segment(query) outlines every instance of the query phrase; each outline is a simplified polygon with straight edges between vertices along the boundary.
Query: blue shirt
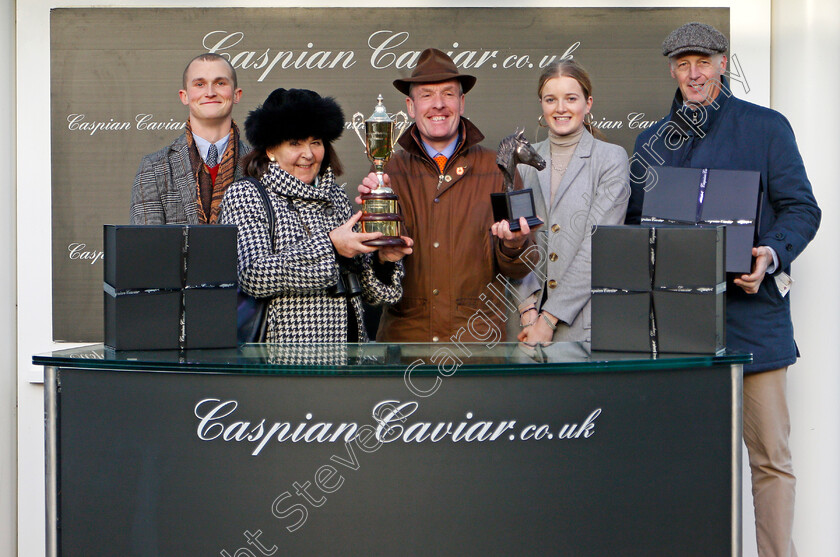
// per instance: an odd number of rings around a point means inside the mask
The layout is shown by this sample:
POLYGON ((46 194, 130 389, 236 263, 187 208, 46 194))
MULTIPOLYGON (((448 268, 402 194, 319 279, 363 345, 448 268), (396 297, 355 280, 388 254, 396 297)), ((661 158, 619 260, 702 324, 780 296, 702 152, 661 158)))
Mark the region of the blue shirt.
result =
MULTIPOLYGON (((193 139, 198 150, 203 160, 206 162, 209 149, 211 143, 207 140, 193 133, 193 139)), ((221 163, 222 156, 225 151, 230 135, 228 132, 222 139, 215 143, 218 155, 217 163, 221 163)))
POLYGON ((438 151, 430 146, 424 141, 420 140, 426 152, 432 159, 439 154, 444 155, 447 159, 447 160, 451 158, 455 151, 458 145, 460 137, 455 139, 441 151, 438 151))

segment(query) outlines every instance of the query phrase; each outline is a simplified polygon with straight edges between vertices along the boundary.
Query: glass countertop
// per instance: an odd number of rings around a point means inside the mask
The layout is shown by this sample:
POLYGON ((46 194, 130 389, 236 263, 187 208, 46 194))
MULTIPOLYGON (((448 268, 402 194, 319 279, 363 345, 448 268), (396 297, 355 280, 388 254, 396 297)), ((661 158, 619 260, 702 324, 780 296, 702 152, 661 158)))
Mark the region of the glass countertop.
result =
POLYGON ((632 371, 738 365, 750 363, 752 355, 728 351, 721 354, 662 354, 611 352, 591 352, 586 343, 556 343, 546 346, 531 347, 520 343, 500 343, 490 346, 479 343, 413 343, 391 344, 374 342, 365 344, 248 344, 229 349, 121 351, 100 344, 51 352, 32 356, 35 365, 89 369, 247 374, 302 375, 401 375, 410 369, 412 374, 423 375, 441 374, 447 376, 453 373, 480 375, 518 373, 573 373, 615 371, 632 371))

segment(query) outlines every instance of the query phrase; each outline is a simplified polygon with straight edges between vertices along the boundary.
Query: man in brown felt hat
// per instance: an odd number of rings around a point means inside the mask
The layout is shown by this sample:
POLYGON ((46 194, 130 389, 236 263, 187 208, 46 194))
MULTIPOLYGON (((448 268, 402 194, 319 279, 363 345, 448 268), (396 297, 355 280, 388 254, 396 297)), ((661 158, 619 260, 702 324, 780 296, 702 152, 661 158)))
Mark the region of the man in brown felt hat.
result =
MULTIPOLYGON (((489 193, 503 191, 503 177, 496 163, 496 153, 478 145, 485 138, 475 125, 464 117, 465 95, 477 83, 474 76, 461 74, 449 56, 439 50, 430 48, 423 51, 410 77, 393 81, 394 86, 405 95, 408 113, 415 121, 401 137, 399 143, 403 150, 395 153, 385 168, 384 182, 399 195, 407 234, 415 240, 414 255, 405 259, 404 295, 399 303, 386 309, 381 319, 377 340, 391 342, 496 342, 505 338, 505 303, 499 299, 506 289, 504 277, 523 278, 530 269, 520 257, 532 243, 528 226, 521 218, 522 231, 512 233, 506 221, 494 224, 489 193)), ((376 188, 378 178, 371 172, 359 187, 360 194, 376 188)))

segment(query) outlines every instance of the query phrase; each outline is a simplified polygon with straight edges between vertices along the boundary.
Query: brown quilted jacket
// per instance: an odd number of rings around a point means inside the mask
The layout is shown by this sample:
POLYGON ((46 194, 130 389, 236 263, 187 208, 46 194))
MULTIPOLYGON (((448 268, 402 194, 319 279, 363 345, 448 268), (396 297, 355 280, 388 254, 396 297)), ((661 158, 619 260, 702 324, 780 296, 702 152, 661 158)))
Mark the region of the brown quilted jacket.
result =
POLYGON ((503 191, 503 177, 496 164, 496 153, 477 144, 485 137, 471 122, 461 118, 461 143, 441 175, 435 162, 425 153, 414 125, 398 140, 403 150, 396 153, 385 167, 405 218, 405 232, 415 240, 414 253, 404 259, 403 297, 401 301, 384 310, 376 340, 391 342, 448 342, 455 334, 461 342, 478 341, 489 343, 505 338, 505 324, 481 296, 485 295, 503 313, 507 309, 487 287, 492 284, 504 294, 505 286, 496 274, 517 279, 524 277, 530 269, 518 258, 534 240, 530 238, 521 249, 508 253, 490 232, 493 220, 489 193, 503 191))

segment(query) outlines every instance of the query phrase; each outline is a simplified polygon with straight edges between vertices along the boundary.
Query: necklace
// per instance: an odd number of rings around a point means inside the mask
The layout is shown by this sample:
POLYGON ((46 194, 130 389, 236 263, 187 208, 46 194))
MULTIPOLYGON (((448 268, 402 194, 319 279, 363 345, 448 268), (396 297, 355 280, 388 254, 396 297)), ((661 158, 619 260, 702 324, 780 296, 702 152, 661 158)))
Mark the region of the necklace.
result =
POLYGON ((571 153, 566 154, 560 153, 554 153, 551 158, 551 166, 553 171, 562 173, 567 169, 569 162, 571 158, 571 153))

